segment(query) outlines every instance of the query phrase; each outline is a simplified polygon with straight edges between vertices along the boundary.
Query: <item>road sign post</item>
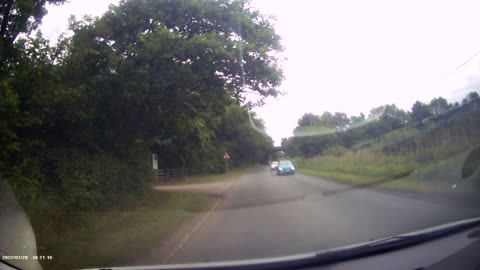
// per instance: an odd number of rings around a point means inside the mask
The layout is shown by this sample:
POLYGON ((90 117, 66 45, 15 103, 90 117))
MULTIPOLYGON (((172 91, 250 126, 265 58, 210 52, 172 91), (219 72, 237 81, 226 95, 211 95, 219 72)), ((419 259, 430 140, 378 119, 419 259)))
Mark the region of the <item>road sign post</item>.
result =
POLYGON ((158 155, 154 153, 152 155, 152 166, 154 170, 158 170, 158 155))
POLYGON ((223 157, 225 161, 225 171, 227 175, 228 173, 228 161, 230 158, 229 154, 226 152, 225 152, 223 157))
POLYGON ((158 155, 154 153, 152 153, 152 165, 155 175, 155 179, 158 183, 159 178, 158 171, 158 155))

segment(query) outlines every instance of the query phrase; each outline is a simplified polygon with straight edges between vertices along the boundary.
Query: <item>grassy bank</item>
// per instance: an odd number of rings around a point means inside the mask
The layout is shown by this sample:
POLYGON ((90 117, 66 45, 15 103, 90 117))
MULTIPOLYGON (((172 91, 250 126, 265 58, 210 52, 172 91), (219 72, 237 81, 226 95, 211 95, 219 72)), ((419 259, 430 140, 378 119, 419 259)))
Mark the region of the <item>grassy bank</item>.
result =
POLYGON ((433 193, 444 195, 464 197, 476 196, 480 193, 478 181, 475 179, 462 179, 461 175, 462 167, 469 152, 468 150, 446 159, 439 160, 435 159, 425 160, 402 156, 387 156, 377 152, 358 154, 348 152, 341 156, 323 156, 307 159, 297 158, 295 161, 300 172, 307 174, 326 178, 353 185, 373 185, 377 187, 395 190, 414 191, 433 193))
POLYGON ((44 210, 33 207, 28 208, 28 212, 37 238, 38 254, 53 256, 53 260, 45 260, 41 262, 44 269, 73 269, 104 266, 117 266, 138 263, 138 258, 144 255, 147 250, 158 245, 184 221, 200 211, 208 208, 213 200, 202 194, 149 191, 141 198, 130 199, 107 211, 84 211, 80 212, 55 210, 51 208, 44 210))
POLYGON ((360 155, 356 155, 353 153, 349 152, 339 157, 333 156, 321 156, 309 159, 296 158, 295 161, 298 167, 299 171, 316 176, 320 176, 352 184, 365 184, 386 179, 395 179, 407 175, 416 168, 417 164, 412 161, 402 157, 389 157, 372 153, 360 155))

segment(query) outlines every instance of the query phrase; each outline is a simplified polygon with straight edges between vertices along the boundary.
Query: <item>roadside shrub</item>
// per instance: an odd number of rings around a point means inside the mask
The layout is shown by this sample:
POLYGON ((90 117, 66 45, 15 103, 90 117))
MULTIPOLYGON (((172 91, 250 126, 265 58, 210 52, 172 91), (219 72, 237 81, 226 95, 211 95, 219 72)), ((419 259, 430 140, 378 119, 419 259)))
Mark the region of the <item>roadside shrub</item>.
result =
POLYGON ((90 154, 88 152, 75 149, 60 149, 55 152, 55 169, 54 174, 57 182, 54 188, 57 189, 55 201, 64 208, 77 210, 84 209, 100 209, 109 207, 127 197, 131 197, 143 191, 147 183, 153 179, 152 171, 147 160, 148 158, 138 160, 132 157, 119 159, 109 154, 103 153, 90 154))

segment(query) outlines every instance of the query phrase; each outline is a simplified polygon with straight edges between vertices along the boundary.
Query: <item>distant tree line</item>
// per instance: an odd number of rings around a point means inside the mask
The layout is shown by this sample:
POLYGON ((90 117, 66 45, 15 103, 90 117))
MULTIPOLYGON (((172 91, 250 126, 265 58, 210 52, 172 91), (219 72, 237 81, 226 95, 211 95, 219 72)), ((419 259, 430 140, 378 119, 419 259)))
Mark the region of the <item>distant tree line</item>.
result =
POLYGON ((322 126, 332 128, 332 133, 302 137, 293 137, 282 140, 282 144, 289 156, 302 156, 307 157, 322 154, 328 149, 334 147, 356 150, 372 146, 372 143, 379 143, 388 134, 406 128, 411 128, 424 133, 422 142, 417 143, 418 137, 412 136, 408 139, 402 138, 400 142, 383 147, 385 153, 414 152, 428 144, 428 140, 434 137, 439 141, 438 136, 434 136, 435 132, 443 134, 457 134, 459 129, 469 136, 480 131, 480 127, 475 123, 480 99, 477 92, 469 92, 461 103, 450 104, 445 98, 439 97, 432 99, 429 103, 415 102, 410 111, 401 110, 394 104, 388 104, 377 107, 371 109, 367 118, 363 113, 358 116, 347 117, 345 113, 338 112, 334 113, 325 112, 321 115, 306 113, 298 120, 295 132, 311 126, 322 126))

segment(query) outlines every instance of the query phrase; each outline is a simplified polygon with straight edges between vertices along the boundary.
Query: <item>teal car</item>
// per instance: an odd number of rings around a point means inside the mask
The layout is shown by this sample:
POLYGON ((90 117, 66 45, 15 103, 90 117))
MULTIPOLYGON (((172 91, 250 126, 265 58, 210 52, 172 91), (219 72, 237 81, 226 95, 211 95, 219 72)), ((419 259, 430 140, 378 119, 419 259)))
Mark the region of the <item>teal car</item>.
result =
POLYGON ((287 175, 289 174, 294 175, 295 173, 295 168, 293 164, 290 160, 280 160, 277 169, 277 175, 287 175))

